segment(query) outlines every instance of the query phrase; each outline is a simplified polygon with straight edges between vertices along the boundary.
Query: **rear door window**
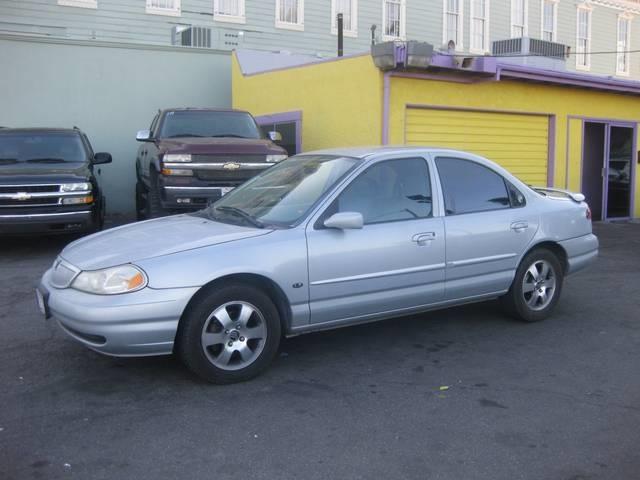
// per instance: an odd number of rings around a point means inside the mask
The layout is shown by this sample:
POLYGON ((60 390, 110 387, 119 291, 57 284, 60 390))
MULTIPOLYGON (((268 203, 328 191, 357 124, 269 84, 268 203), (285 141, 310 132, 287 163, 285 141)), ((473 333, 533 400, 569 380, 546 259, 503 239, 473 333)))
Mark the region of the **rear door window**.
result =
POLYGON ((435 159, 443 191, 446 215, 454 215, 510 208, 511 204, 510 197, 503 177, 490 169, 473 161, 447 157, 440 157, 435 159))

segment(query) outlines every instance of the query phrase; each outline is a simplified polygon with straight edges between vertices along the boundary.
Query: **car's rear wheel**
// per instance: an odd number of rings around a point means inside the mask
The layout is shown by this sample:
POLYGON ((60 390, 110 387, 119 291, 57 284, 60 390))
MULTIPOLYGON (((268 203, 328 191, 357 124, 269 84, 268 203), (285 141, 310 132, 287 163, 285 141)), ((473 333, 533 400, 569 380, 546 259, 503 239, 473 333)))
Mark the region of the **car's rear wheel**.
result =
POLYGON ((273 359, 278 349, 281 333, 280 319, 277 308, 265 293, 255 287, 239 284, 214 287, 202 293, 186 312, 182 320, 176 340, 177 351, 184 362, 191 370, 204 379, 213 383, 224 384, 238 382, 250 379, 265 370, 273 359))
POLYGON ((543 320, 551 314, 559 299, 563 282, 563 269, 556 255, 549 250, 540 248, 534 250, 525 256, 518 268, 512 285, 507 294, 502 298, 502 302, 508 312, 520 319, 529 322, 533 322, 543 320))

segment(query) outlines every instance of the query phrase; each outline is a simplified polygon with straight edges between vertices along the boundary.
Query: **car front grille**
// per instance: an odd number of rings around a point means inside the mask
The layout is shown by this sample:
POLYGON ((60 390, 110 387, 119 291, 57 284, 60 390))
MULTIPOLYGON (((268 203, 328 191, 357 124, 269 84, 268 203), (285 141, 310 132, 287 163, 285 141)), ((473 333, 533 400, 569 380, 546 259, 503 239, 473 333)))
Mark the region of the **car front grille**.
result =
POLYGON ((62 186, 59 184, 27 184, 25 185, 0 185, 0 209, 5 208, 28 208, 60 206, 63 205, 63 197, 68 196, 84 196, 90 194, 90 191, 62 192, 62 186))
POLYGON ((238 185, 251 178, 264 170, 265 169, 221 170, 213 170, 208 169, 204 170, 196 170, 195 173, 197 178, 201 180, 206 181, 212 184, 219 184, 223 186, 227 186, 238 185))
POLYGON ((265 163, 266 159, 266 155, 215 155, 193 154, 192 157, 192 163, 265 163))

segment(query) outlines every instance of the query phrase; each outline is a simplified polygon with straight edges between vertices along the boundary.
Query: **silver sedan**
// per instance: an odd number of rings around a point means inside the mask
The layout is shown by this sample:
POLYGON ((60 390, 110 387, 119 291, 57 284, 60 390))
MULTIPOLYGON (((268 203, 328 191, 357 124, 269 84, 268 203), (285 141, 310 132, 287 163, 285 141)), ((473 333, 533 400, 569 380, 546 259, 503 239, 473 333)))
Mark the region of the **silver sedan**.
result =
POLYGON ((548 318, 559 300, 564 278, 596 260, 599 240, 592 234, 591 213, 581 194, 545 188, 531 188, 491 161, 471 154, 452 150, 407 147, 321 151, 294 156, 259 175, 200 212, 167 217, 119 227, 80 239, 66 247, 43 277, 37 291, 38 304, 46 317, 53 317, 67 334, 93 350, 114 356, 138 356, 177 353, 196 374, 217 384, 246 380, 264 370, 275 356, 282 337, 405 315, 465 303, 500 298, 507 312, 527 322, 548 318))

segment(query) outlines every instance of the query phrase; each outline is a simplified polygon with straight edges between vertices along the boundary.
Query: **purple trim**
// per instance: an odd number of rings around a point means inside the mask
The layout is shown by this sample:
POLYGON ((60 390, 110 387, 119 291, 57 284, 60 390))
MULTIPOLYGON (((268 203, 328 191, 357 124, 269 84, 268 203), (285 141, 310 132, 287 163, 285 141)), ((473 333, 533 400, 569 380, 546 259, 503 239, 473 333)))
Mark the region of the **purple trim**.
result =
POLYGON ((394 57, 395 65, 406 65, 407 59, 407 44, 404 42, 394 42, 394 57))
POLYGON ((383 102, 382 125, 382 136, 381 134, 382 145, 387 145, 389 140, 389 127, 390 105, 390 78, 393 72, 385 72, 383 78, 383 102))
POLYGON ((555 171, 555 162, 556 140, 556 115, 549 115, 548 138, 548 153, 547 176, 547 187, 554 187, 555 171))
POLYGON ((467 77, 450 73, 439 74, 433 73, 418 73, 396 72, 390 72, 392 76, 402 78, 421 79, 452 82, 470 84, 488 80, 485 78, 479 78, 467 77))
POLYGON ((566 85, 598 89, 602 90, 636 94, 640 94, 640 82, 636 81, 623 80, 597 76, 592 74, 584 74, 571 72, 547 70, 528 66, 513 65, 501 63, 497 65, 496 74, 497 80, 501 80, 505 77, 509 78, 545 82, 566 85))
POLYGON ((254 117, 258 125, 260 126, 279 123, 290 123, 295 122, 296 128, 296 153, 302 153, 302 111, 291 111, 289 112, 285 112, 258 116, 254 117))
POLYGON ((462 69, 455 66, 455 57, 464 58, 464 54, 456 55, 446 55, 434 53, 431 62, 430 66, 433 67, 448 69, 454 69, 462 73, 475 73, 492 74, 490 75, 496 74, 497 62, 495 57, 472 57, 473 59, 470 68, 462 69))

